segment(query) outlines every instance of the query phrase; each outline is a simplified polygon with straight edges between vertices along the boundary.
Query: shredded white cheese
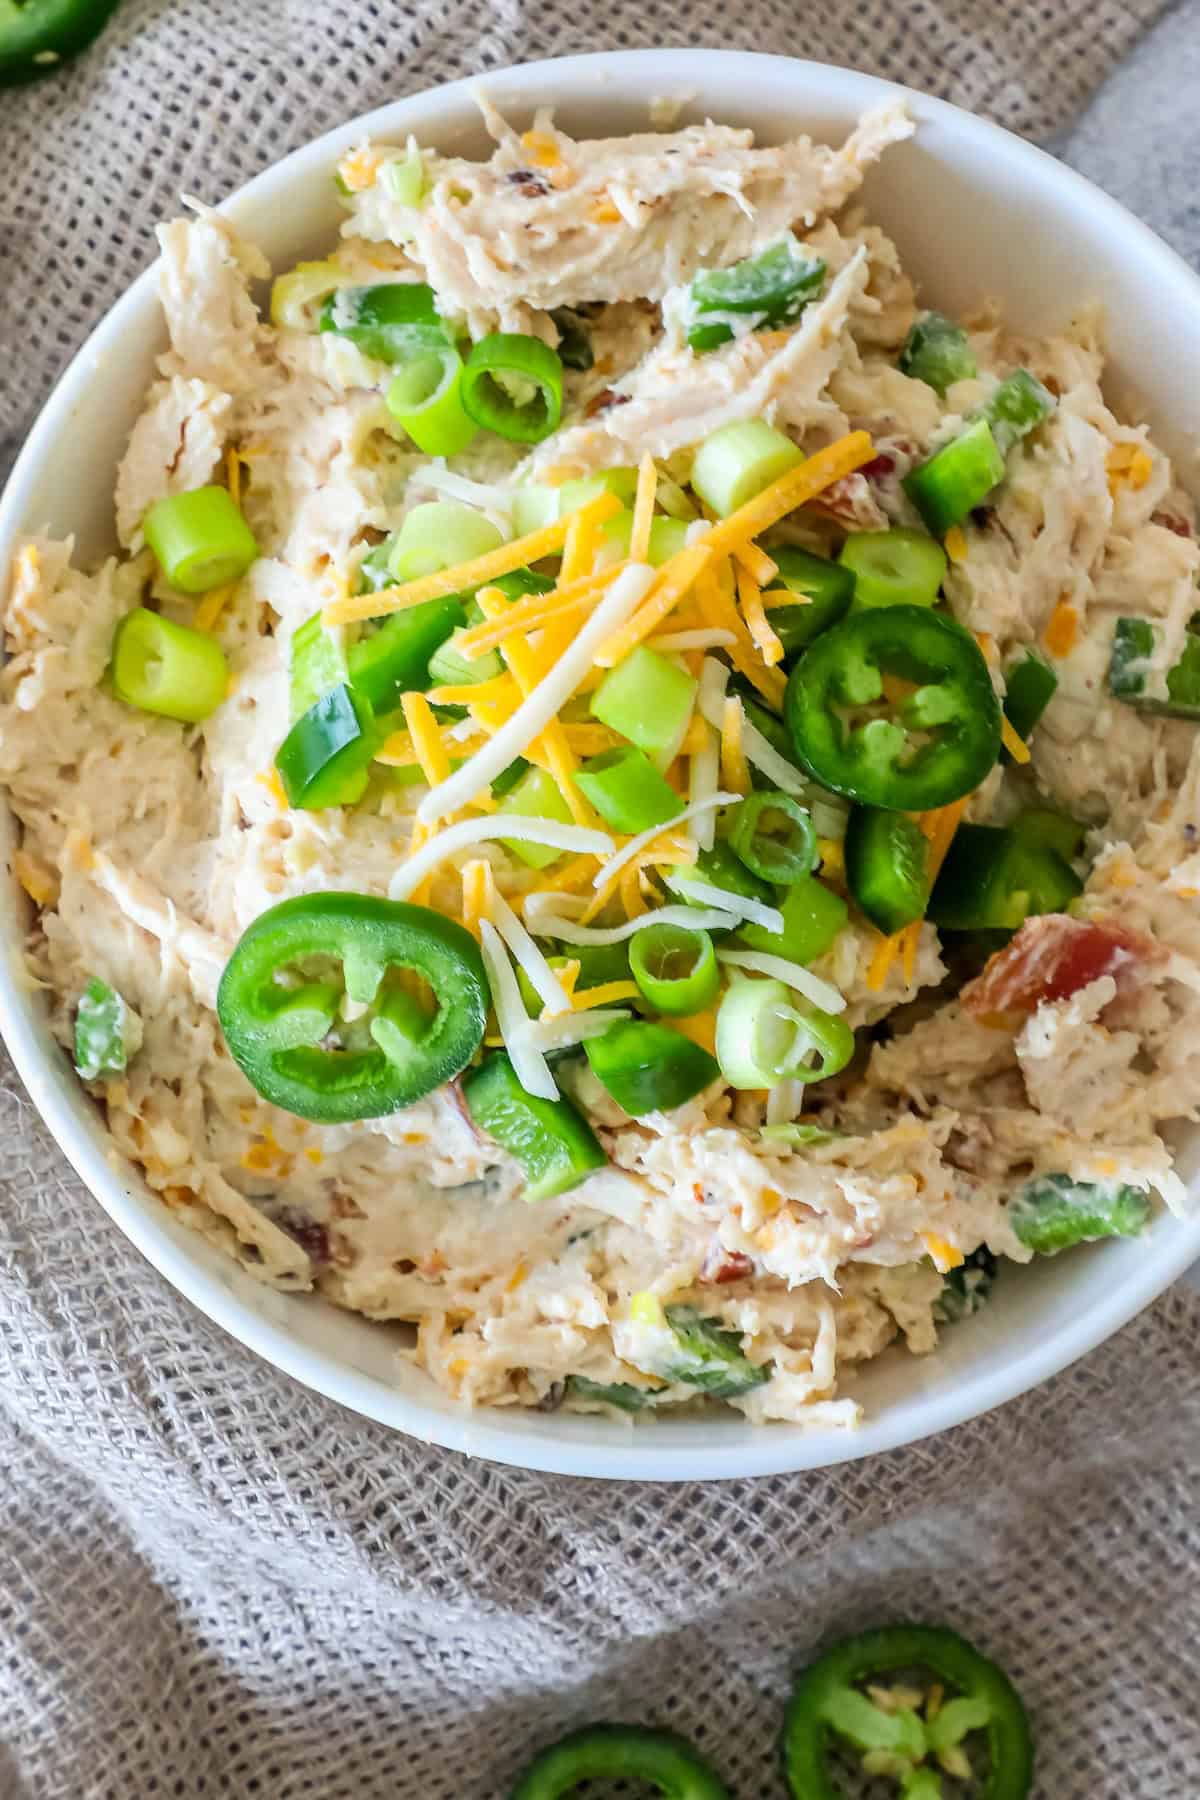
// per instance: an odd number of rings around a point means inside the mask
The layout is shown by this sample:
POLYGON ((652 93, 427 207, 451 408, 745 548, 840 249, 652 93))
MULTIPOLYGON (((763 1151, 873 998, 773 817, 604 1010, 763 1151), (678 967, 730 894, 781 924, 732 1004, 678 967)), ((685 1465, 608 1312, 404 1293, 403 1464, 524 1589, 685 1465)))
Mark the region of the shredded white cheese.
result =
POLYGON ((750 951, 718 950, 718 960, 725 965, 775 978, 804 995, 814 1005, 829 1013, 839 1013, 845 1010, 847 1002, 839 990, 815 975, 806 967, 788 959, 769 954, 750 951))
POLYGON ((598 890, 610 882, 625 866, 658 838, 675 830, 687 823, 698 813, 738 802, 740 795, 718 792, 700 800, 692 801, 675 816, 661 824, 651 827, 629 840, 616 855, 600 867, 593 879, 593 887, 598 890))
POLYGON ((572 853, 605 856, 614 850, 613 840, 607 833, 553 821, 521 817, 514 814, 498 814, 456 822, 439 833, 405 860, 389 882, 389 897, 396 901, 406 899, 426 875, 448 857, 481 842, 500 839, 522 839, 572 853))
POLYGON ((554 1100, 559 1098, 558 1090, 548 1065, 541 1053, 529 1042, 526 1029, 529 1023, 516 977, 499 933, 488 919, 480 920, 481 948, 499 1029, 518 1079, 527 1092, 541 1098, 554 1100))
MULTIPOLYGON (((584 926, 573 919, 551 911, 549 907, 536 909, 536 917, 530 919, 531 927, 538 936, 554 937, 572 944, 606 946, 621 942, 651 925, 672 924, 695 930, 732 930, 740 921, 728 912, 679 905, 663 907, 611 927, 584 926)), ((561 901, 562 896, 546 895, 546 901, 561 901)), ((527 901, 526 912, 528 918, 531 908, 527 901)))
POLYGON ((556 665, 536 686, 490 741, 422 799, 416 816, 427 825, 460 809, 492 782, 551 723, 592 668, 595 650, 633 614, 654 580, 655 571, 645 564, 631 564, 620 573, 556 665))
POLYGON ((784 928, 783 915, 779 910, 753 898, 688 878, 685 885, 667 875, 665 884, 678 895, 682 890, 705 905, 725 912, 740 920, 744 919, 760 925, 767 931, 781 933, 784 928))

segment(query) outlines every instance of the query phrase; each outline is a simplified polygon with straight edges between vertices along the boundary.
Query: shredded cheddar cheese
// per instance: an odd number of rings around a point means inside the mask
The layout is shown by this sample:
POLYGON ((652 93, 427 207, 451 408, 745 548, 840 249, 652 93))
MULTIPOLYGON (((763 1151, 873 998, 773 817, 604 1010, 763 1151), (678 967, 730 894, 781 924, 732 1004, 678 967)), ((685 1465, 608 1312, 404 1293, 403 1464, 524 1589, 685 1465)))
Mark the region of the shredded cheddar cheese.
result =
POLYGON ((1137 491, 1145 486, 1153 473, 1153 459, 1143 446, 1132 442, 1123 442, 1113 446, 1106 459, 1107 484, 1111 495, 1115 498, 1124 485, 1137 491))
POLYGON ((480 920, 490 918, 495 890, 493 873, 490 863, 482 858, 474 858, 465 863, 461 871, 462 891, 462 918, 464 924, 478 940, 480 936, 480 920))
POLYGON ((413 690, 402 695, 401 706, 417 762, 428 785, 432 788, 446 780, 450 773, 450 764, 434 714, 424 694, 413 690))
POLYGON ((946 1239, 932 1232, 924 1232, 921 1237, 939 1273, 945 1274, 964 1263, 965 1258, 961 1250, 946 1239))
POLYGON ((943 539, 943 547, 947 556, 952 563, 959 564, 965 562, 968 552, 968 546, 965 534, 960 526, 953 526, 946 533, 943 539))
POLYGON ((658 472, 653 458, 649 452, 643 455, 639 466, 630 542, 630 558, 635 561, 648 561, 651 525, 653 520, 658 478, 658 472))
POLYGON ((255 778, 258 783, 265 787, 281 811, 288 811, 288 800, 278 770, 273 766, 269 769, 258 773, 255 778))
POLYGON ((1064 599, 1059 601, 1054 608, 1043 635, 1043 641, 1047 650, 1056 657, 1067 657, 1078 642, 1080 621, 1077 609, 1064 599))
POLYGON ((596 653, 595 662, 602 669, 613 667, 654 631, 688 592, 709 563, 712 554, 706 545, 696 545, 684 549, 662 566, 643 603, 622 628, 603 642, 596 653))
POLYGON ((735 696, 727 696, 723 704, 720 753, 721 784, 729 791, 742 795, 749 794, 751 786, 749 768, 742 743, 744 715, 740 700, 735 696))
POLYGON ((562 550, 572 522, 584 515, 590 520, 601 524, 621 508, 616 495, 604 492, 574 513, 465 563, 390 589, 340 599, 324 609, 323 620, 330 626, 390 615, 431 599, 475 589, 562 550))
POLYGON ((1001 735, 1003 743, 1015 763, 1024 764, 1030 762, 1030 752, 1025 742, 1015 730, 1006 715, 1002 715, 1001 735))
POLYGON ((742 614, 754 644, 768 667, 774 667, 783 660, 784 650, 783 645, 767 619, 758 582, 743 566, 738 572, 737 585, 742 614))

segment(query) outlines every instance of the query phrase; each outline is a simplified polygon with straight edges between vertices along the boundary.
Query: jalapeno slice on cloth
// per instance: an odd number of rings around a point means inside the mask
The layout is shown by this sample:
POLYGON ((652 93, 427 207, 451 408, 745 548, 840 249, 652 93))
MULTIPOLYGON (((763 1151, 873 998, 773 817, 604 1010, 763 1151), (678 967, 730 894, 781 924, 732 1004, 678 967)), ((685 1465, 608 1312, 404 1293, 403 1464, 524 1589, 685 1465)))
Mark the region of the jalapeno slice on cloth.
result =
POLYGON ((121 0, 0 0, 0 87, 20 85, 51 73, 62 63, 82 52, 97 37, 121 0))
POLYGON ((297 1116, 321 1123, 339 1123, 385 1115, 414 1102, 456 1076, 473 1057, 483 1038, 489 990, 478 946, 463 926, 427 908, 353 893, 331 892, 293 898, 266 911, 245 931, 223 973, 218 992, 218 1016, 230 1053, 263 1098, 297 1116), (431 1012, 398 980, 404 971, 419 976, 431 992, 431 1012))
POLYGON ((632 1780, 646 1783, 671 1800, 729 1800, 728 1790, 706 1759, 684 1738, 670 1731, 612 1723, 597 1723, 580 1728, 539 1753, 520 1775, 509 1800, 557 1800, 586 1782, 597 1780, 632 1780))
POLYGON ((1005 1673, 955 1632, 942 1627, 899 1625, 868 1631, 839 1642, 807 1668, 795 1684, 785 1718, 781 1749, 786 1778, 795 1800, 840 1800, 831 1769, 835 1738, 861 1752, 868 1772, 891 1775, 901 1783, 903 1796, 936 1796, 942 1792, 938 1768, 967 1780, 975 1770, 965 1745, 970 1733, 985 1735, 990 1769, 973 1791, 983 1800, 1024 1800, 1033 1785, 1033 1747, 1024 1705, 1005 1673), (928 1672, 941 1691, 937 1708, 927 1702, 919 1711, 907 1704, 886 1711, 862 1690, 881 1686, 888 1677, 903 1675, 908 1690, 928 1672))
POLYGON ((824 786, 863 804, 898 811, 925 811, 940 807, 972 791, 995 764, 1000 750, 1001 713, 985 660, 971 635, 955 622, 920 606, 894 606, 852 615, 820 636, 799 660, 788 681, 784 713, 801 764, 824 786))

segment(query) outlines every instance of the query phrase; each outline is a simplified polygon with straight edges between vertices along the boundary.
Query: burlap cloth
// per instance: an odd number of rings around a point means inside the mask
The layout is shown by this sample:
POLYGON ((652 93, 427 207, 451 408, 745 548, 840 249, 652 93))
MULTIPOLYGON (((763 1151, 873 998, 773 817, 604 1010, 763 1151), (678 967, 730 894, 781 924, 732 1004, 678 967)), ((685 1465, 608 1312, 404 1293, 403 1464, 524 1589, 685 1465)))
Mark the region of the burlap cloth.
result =
MULTIPOLYGON (((0 1797, 244 1795, 495 1800, 531 1744, 588 1717, 614 1715, 674 1722, 711 1748, 741 1800, 781 1794, 772 1747, 789 1670, 825 1634, 894 1615, 946 1619, 984 1641, 1021 1680, 1041 1738, 1039 1793, 1051 1800, 1182 1800, 1200 1793, 1198 1522, 1200 1306, 1178 1289, 1101 1351, 1033 1396, 932 1443, 825 1474, 673 1489, 569 1482, 482 1465, 417 1447, 308 1394, 225 1339, 144 1266, 70 1174, 9 1073, 0 1102, 0 1797)), ((1039 136, 1058 130, 1158 10, 1157 0, 922 0, 799 7, 749 0, 735 8, 624 0, 580 11, 467 0, 400 6, 381 0, 132 0, 83 66, 44 88, 0 94, 0 445, 11 450, 81 337, 149 257, 151 226, 183 188, 212 200, 328 125, 394 95, 472 70, 565 51, 666 41, 802 52, 898 76, 1039 136)))

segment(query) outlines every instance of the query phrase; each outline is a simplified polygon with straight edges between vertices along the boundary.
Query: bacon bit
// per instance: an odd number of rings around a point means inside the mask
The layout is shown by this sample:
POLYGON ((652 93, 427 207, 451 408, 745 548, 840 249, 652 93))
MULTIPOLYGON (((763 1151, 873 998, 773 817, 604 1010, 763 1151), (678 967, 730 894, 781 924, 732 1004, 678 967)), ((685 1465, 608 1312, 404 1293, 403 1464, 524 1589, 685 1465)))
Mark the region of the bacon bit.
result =
POLYGON ((1008 1014, 1028 1016, 1041 1004, 1065 999, 1102 977, 1111 976, 1122 990, 1129 991, 1167 961, 1167 952, 1150 939, 1125 927, 1103 920, 1080 920, 1064 914, 1048 914, 1026 920, 1007 946, 991 958, 980 975, 962 991, 963 1010, 982 1021, 1008 1014))
POLYGON ((549 185, 541 176, 531 169, 519 169, 507 173, 506 180, 528 198, 541 197, 546 195, 551 191, 549 185))
POLYGON ((331 1253, 329 1237, 326 1227, 298 1209, 286 1207, 274 1214, 274 1222, 304 1250, 315 1263, 325 1263, 331 1261, 331 1253))
POLYGON ((1183 516, 1166 510, 1160 509, 1151 515, 1151 522, 1185 539, 1191 539, 1194 534, 1191 525, 1183 516))
POLYGON ((859 469, 833 483, 809 504, 841 522, 867 530, 883 528, 887 522, 863 469, 859 469))
POLYGON ((896 467, 896 458, 887 452, 880 452, 870 461, 862 466, 858 473, 868 482, 881 479, 893 473, 896 467))
POLYGON ((722 1285, 745 1279, 754 1273, 754 1265, 751 1259, 742 1253, 728 1250, 715 1238, 707 1249, 699 1274, 700 1283, 722 1285))
POLYGON ((618 394, 611 388, 605 388, 590 401, 585 409, 585 416, 592 417, 611 408, 628 404, 633 396, 626 394, 618 394))
POLYGON ((1079 615, 1077 609, 1065 600, 1060 600, 1055 607, 1043 635, 1044 645, 1053 656, 1061 658, 1068 655, 1077 643, 1079 634, 1079 615))

